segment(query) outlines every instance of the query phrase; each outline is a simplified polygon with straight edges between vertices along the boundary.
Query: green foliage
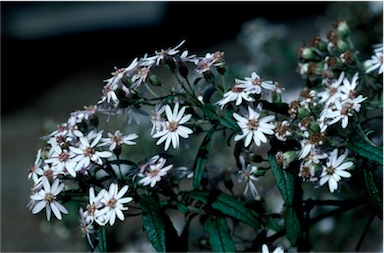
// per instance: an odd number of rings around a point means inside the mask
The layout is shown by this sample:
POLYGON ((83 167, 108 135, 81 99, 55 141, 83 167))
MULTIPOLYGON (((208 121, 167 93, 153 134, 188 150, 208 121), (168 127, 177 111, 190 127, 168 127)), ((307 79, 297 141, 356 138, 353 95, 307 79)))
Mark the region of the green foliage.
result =
POLYGON ((198 151, 194 164, 194 168, 193 185, 194 189, 199 189, 201 185, 201 180, 203 176, 205 170, 205 166, 207 162, 208 158, 209 151, 212 138, 216 130, 213 126, 206 135, 198 151))
POLYGON ((381 165, 383 165, 383 148, 381 147, 372 146, 371 144, 364 142, 359 141, 355 141, 353 142, 348 144, 347 147, 358 154, 360 156, 376 162, 381 165))
POLYGON ((234 252, 236 251, 235 246, 230 234, 231 232, 229 227, 228 226, 226 219, 221 217, 209 216, 205 222, 205 226, 204 224, 205 229, 209 234, 209 240, 211 247, 212 252, 234 252))
POLYGON ((233 197, 227 194, 220 191, 198 190, 194 191, 188 192, 184 196, 190 197, 201 202, 205 204, 209 211, 210 207, 211 208, 218 211, 224 215, 243 222, 253 227, 258 228, 261 224, 260 215, 252 209, 246 207, 244 202, 240 201, 233 197))
MULTIPOLYGON (((301 234, 302 226, 297 213, 299 207, 294 205, 295 201, 295 198, 297 198, 297 190, 295 184, 295 179, 294 175, 286 170, 283 170, 277 163, 273 154, 269 154, 268 159, 271 165, 272 172, 275 178, 276 184, 279 189, 281 194, 284 201, 285 208, 284 219, 287 239, 290 241, 291 245, 295 245, 301 234)), ((303 203, 299 200, 299 204, 303 203)))
POLYGON ((165 232, 166 233, 164 221, 162 215, 160 208, 160 204, 153 197, 149 196, 145 196, 140 200, 140 204, 142 212, 142 217, 144 228, 147 233, 149 239, 157 252, 166 252, 166 243, 165 236, 166 238, 165 232))

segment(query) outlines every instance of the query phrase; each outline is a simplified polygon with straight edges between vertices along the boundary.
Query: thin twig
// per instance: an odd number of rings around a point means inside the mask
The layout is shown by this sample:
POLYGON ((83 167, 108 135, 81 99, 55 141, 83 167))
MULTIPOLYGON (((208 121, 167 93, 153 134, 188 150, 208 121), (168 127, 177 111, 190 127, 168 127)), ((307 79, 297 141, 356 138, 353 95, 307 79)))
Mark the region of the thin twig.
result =
POLYGON ((355 251, 357 252, 359 251, 365 237, 369 228, 370 227, 375 216, 375 213, 372 213, 368 220, 366 225, 360 238, 357 245, 356 246, 355 251))

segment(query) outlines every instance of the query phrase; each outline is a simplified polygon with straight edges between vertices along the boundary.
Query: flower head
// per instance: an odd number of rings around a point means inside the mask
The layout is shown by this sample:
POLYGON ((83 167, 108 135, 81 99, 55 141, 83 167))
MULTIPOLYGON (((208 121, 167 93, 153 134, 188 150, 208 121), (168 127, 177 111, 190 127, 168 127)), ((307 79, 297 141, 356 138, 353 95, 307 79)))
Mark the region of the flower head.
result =
POLYGON ((242 181, 246 182, 246 186, 244 190, 244 196, 250 190, 253 197, 254 198, 256 199, 258 196, 258 192, 254 183, 254 181, 257 181, 257 179, 255 175, 253 174, 257 171, 257 167, 255 166, 251 166, 251 164, 246 164, 243 156, 241 156, 239 157, 242 168, 240 172, 239 170, 239 174, 242 181))
POLYGON ((242 133, 238 134, 234 137, 235 142, 245 138, 244 146, 247 147, 249 146, 252 140, 253 140, 256 145, 259 146, 263 143, 267 143, 267 139, 265 134, 271 135, 275 134, 273 130, 276 126, 271 122, 276 118, 272 114, 259 119, 262 108, 262 104, 260 102, 255 110, 252 106, 248 106, 248 114, 243 116, 237 113, 234 113, 233 116, 237 121, 237 123, 241 129, 242 133))
POLYGON ((165 167, 164 166, 166 162, 166 159, 159 157, 156 161, 152 160, 152 163, 148 165, 144 173, 139 173, 139 177, 140 176, 144 178, 140 179, 138 183, 144 185, 144 186, 149 185, 153 188, 156 184, 156 183, 160 181, 162 177, 166 175, 169 170, 173 167, 173 165, 169 165, 165 167))
POLYGON ((164 127, 161 131, 154 134, 153 135, 154 138, 158 138, 160 139, 156 142, 157 146, 165 141, 165 145, 164 150, 168 150, 171 142, 174 149, 178 148, 180 143, 179 139, 180 135, 183 138, 188 138, 193 132, 191 129, 183 125, 193 116, 190 114, 184 115, 186 108, 185 106, 179 110, 179 103, 176 103, 172 111, 170 106, 168 105, 165 106, 165 110, 167 118, 167 120, 164 127))
POLYGON ((123 197, 129 189, 128 185, 123 186, 119 192, 117 184, 112 183, 109 187, 108 192, 107 190, 103 191, 103 195, 101 201, 105 206, 100 210, 100 215, 104 215, 103 219, 106 224, 108 221, 111 226, 115 223, 116 217, 123 221, 125 218, 123 212, 124 210, 128 210, 128 207, 124 206, 126 204, 132 201, 134 199, 131 197, 123 197))
POLYGON ((59 195, 63 189, 64 185, 59 179, 55 179, 51 185, 47 178, 43 176, 42 181, 42 188, 37 193, 33 194, 30 198, 35 201, 32 209, 32 213, 35 214, 39 213, 42 209, 46 208, 46 217, 49 222, 51 216, 52 211, 58 220, 63 219, 61 213, 68 214, 68 210, 60 203, 56 199, 57 195, 59 195))
POLYGON ((132 141, 138 137, 138 135, 136 134, 123 135, 120 131, 121 130, 116 130, 114 134, 110 133, 108 133, 108 138, 102 138, 100 143, 99 146, 109 146, 109 150, 112 151, 123 144, 130 145, 135 145, 136 143, 137 142, 132 141))
POLYGON ((347 178, 351 177, 351 174, 345 170, 352 167, 353 165, 352 161, 344 162, 347 156, 347 151, 343 154, 338 157, 338 149, 334 149, 328 158, 328 161, 326 162, 326 166, 323 166, 323 169, 320 180, 320 186, 321 186, 328 182, 329 189, 332 194, 338 187, 338 183, 341 179, 342 177, 347 178))
POLYGON ((383 46, 381 43, 381 46, 377 47, 374 51, 374 55, 371 56, 371 59, 367 60, 365 63, 366 67, 367 65, 366 72, 367 73, 369 73, 375 70, 377 70, 378 74, 382 74, 383 72, 383 46))
POLYGON ((236 86, 239 88, 244 88, 245 91, 249 91, 252 94, 261 94, 263 90, 263 89, 271 91, 275 89, 275 84, 271 81, 267 80, 267 81, 262 80, 260 76, 255 72, 253 72, 250 77, 245 77, 244 80, 237 80, 238 85, 236 86))
POLYGON ((80 146, 76 147, 70 146, 69 149, 77 155, 72 159, 77 162, 78 162, 74 170, 80 170, 88 167, 91 163, 91 161, 99 165, 103 164, 101 157, 102 158, 107 158, 113 155, 110 151, 99 151, 95 148, 99 143, 102 137, 102 132, 95 134, 91 132, 87 137, 80 137, 80 146))

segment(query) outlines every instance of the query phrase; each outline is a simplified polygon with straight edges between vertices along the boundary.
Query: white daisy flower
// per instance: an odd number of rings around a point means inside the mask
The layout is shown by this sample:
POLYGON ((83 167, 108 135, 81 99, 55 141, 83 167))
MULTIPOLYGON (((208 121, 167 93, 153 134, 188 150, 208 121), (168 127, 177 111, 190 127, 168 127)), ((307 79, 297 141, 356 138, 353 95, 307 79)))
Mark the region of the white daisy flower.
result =
POLYGON ((110 133, 108 133, 108 138, 101 138, 101 143, 97 146, 109 146, 109 150, 112 151, 116 149, 117 147, 123 145, 121 144, 131 145, 135 145, 136 143, 137 142, 132 141, 138 137, 138 135, 136 134, 123 135, 120 131, 121 130, 116 130, 114 134, 110 133))
POLYGON ((165 122, 165 126, 163 130, 153 134, 153 138, 160 138, 156 143, 157 146, 165 141, 165 145, 164 150, 168 150, 171 142, 174 149, 177 149, 179 146, 179 137, 186 138, 194 132, 189 128, 182 125, 186 123, 192 116, 191 114, 184 115, 186 108, 185 106, 179 110, 179 103, 176 103, 172 112, 170 105, 165 105, 165 110, 167 118, 167 121, 165 122))
POLYGON ((89 223, 93 223, 93 221, 97 219, 99 210, 103 207, 103 202, 102 204, 101 200, 104 194, 104 189, 99 192, 98 195, 95 195, 95 191, 93 187, 90 187, 89 190, 89 203, 87 204, 86 209, 84 212, 84 216, 88 224, 89 223))
POLYGON ((63 149, 55 142, 51 142, 52 148, 54 152, 51 154, 49 158, 44 161, 48 164, 51 164, 51 169, 58 172, 59 173, 69 174, 73 177, 75 178, 76 177, 76 173, 75 168, 77 164, 76 162, 71 159, 74 158, 75 154, 69 150, 63 149))
POLYGON ((87 240, 89 244, 92 248, 94 247, 90 236, 93 232, 94 234, 94 228, 92 224, 92 222, 90 222, 86 219, 87 217, 87 216, 83 210, 82 208, 79 209, 80 221, 80 228, 83 235, 87 237, 87 240))
POLYGON ((102 133, 100 132, 94 135, 92 132, 86 137, 81 137, 80 140, 80 145, 77 149, 77 147, 70 146, 69 148, 72 152, 76 154, 77 156, 72 159, 77 162, 78 162, 77 166, 75 168, 76 172, 84 168, 87 168, 91 163, 91 161, 96 163, 100 165, 104 164, 103 163, 101 158, 107 158, 112 156, 113 154, 109 151, 97 151, 95 147, 98 145, 102 137, 102 133), (92 143, 88 142, 93 139, 92 143))
POLYGON ((68 214, 68 210, 60 203, 56 200, 56 196, 60 194, 64 187, 64 184, 60 183, 60 179, 55 179, 51 185, 46 177, 42 177, 42 188, 37 193, 33 194, 30 198, 35 201, 32 209, 32 213, 35 214, 39 213, 42 209, 46 208, 46 217, 49 222, 51 216, 52 211, 58 220, 63 219, 61 213, 68 214))
POLYGON ((164 106, 161 104, 157 104, 155 107, 154 111, 152 112, 151 119, 152 124, 151 135, 152 135, 163 130, 165 126, 165 122, 161 116, 165 110, 165 106, 164 106))
POLYGON ((369 73, 375 70, 377 70, 378 74, 382 74, 383 72, 383 47, 381 44, 381 47, 376 48, 374 51, 374 55, 371 56, 371 59, 365 61, 364 65, 366 66, 366 73, 369 73))
POLYGON ((241 88, 236 85, 234 85, 231 90, 227 91, 229 92, 224 93, 223 98, 217 102, 215 103, 218 105, 223 109, 224 105, 225 105, 230 102, 235 101, 235 105, 238 106, 243 102, 243 100, 250 102, 254 100, 250 95, 251 93, 243 88, 241 88))
POLYGON ((322 103, 327 102, 327 104, 334 102, 337 99, 341 97, 340 88, 340 87, 343 82, 345 76, 345 72, 341 72, 339 77, 337 78, 339 79, 332 79, 327 78, 323 79, 328 81, 324 81, 325 85, 325 90, 317 93, 318 99, 319 97, 319 102, 322 103))
POLYGON ((328 186, 331 193, 338 189, 338 183, 341 179, 343 176, 343 178, 347 178, 351 177, 351 174, 345 170, 353 166, 353 164, 351 161, 345 162, 343 161, 346 159, 348 151, 346 150, 344 154, 343 154, 338 157, 338 149, 334 149, 329 156, 325 166, 323 166, 323 169, 320 180, 319 182, 321 186, 328 182, 328 186))
POLYGON ((36 157, 34 163, 35 164, 31 166, 29 170, 28 179, 30 180, 32 179, 35 184, 43 173, 42 164, 42 156, 41 158, 42 149, 39 149, 37 152, 36 157))
POLYGON ((254 174, 257 170, 257 168, 256 166, 252 166, 249 164, 245 165, 245 160, 243 156, 240 156, 239 158, 242 166, 242 170, 240 171, 239 172, 240 177, 243 182, 246 182, 246 186, 243 193, 245 196, 250 189, 251 194, 255 200, 258 196, 258 192, 256 187, 254 183, 254 181, 257 181, 257 179, 254 174))
POLYGON ((255 72, 253 72, 250 77, 246 77, 242 80, 236 79, 237 83, 238 83, 237 88, 242 88, 246 91, 248 91, 252 94, 260 94, 262 93, 262 89, 270 90, 271 91, 275 89, 276 87, 273 81, 267 80, 269 81, 266 81, 262 80, 260 76, 255 72))
POLYGON ((271 122, 275 119, 275 115, 269 115, 259 119, 262 108, 262 104, 260 102, 255 110, 252 106, 248 106, 248 111, 247 115, 242 116, 237 113, 234 113, 233 116, 237 121, 237 123, 242 130, 242 134, 237 134, 234 138, 235 142, 245 138, 244 146, 247 147, 249 146, 252 140, 253 140, 256 145, 259 146, 263 143, 267 143, 267 139, 265 134, 271 135, 275 134, 273 130, 276 126, 271 122))
POLYGON ((359 111, 361 106, 360 103, 366 99, 368 98, 364 97, 360 95, 357 98, 353 99, 349 99, 349 98, 343 101, 337 100, 336 100, 334 104, 334 108, 325 112, 324 117, 327 118, 331 119, 328 123, 328 125, 331 125, 337 122, 341 121, 341 124, 342 128, 346 128, 348 124, 349 120, 348 121, 349 117, 353 116, 353 111, 359 111))
POLYGON ((344 78, 342 87, 341 85, 339 90, 342 94, 341 98, 343 99, 347 99, 348 98, 352 99, 356 97, 356 89, 358 82, 359 74, 357 71, 352 78, 351 82, 346 78, 344 78))
POLYGON ((160 61, 165 60, 171 56, 173 56, 179 52, 179 48, 185 43, 185 39, 178 44, 178 45, 173 48, 165 49, 167 50, 161 49, 160 51, 156 51, 156 55, 157 57, 156 61, 156 65, 159 65, 160 63, 160 61))
POLYGON ((164 177, 167 173, 173 166, 174 165, 169 165, 165 167, 164 166, 167 160, 161 157, 156 161, 157 162, 148 165, 147 170, 142 173, 137 174, 143 178, 138 181, 138 183, 144 185, 144 186, 149 185, 153 188, 156 184, 156 183, 160 181, 162 177, 164 177))
POLYGON ((123 186, 119 192, 117 184, 112 183, 109 188, 109 191, 104 190, 101 202, 105 205, 101 211, 100 209, 100 214, 104 215, 106 219, 105 222, 110 222, 108 223, 112 226, 115 222, 117 216, 122 222, 125 218, 123 212, 124 211, 130 209, 124 205, 132 201, 134 199, 131 197, 123 197, 129 189, 128 185, 123 186))
MULTIPOLYGON (((270 252, 268 246, 265 244, 263 244, 262 247, 262 253, 268 253, 270 252)), ((284 249, 280 247, 275 248, 272 253, 284 253, 284 249)))

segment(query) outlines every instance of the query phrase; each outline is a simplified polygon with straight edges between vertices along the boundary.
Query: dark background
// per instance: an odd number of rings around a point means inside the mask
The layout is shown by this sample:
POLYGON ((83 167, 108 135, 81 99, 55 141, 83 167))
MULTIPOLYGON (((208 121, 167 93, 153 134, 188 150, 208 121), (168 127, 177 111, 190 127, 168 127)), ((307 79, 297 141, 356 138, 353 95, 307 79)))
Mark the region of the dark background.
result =
POLYGON ((185 38, 189 48, 203 48, 218 42, 235 38, 244 22, 257 17, 263 17, 271 22, 278 23, 285 22, 299 18, 314 17, 324 12, 327 2, 254 2, 250 1, 226 2, 203 2, 174 1, 168 2, 55 2, 17 2, 1 2, 1 37, 1 71, 2 95, 12 94, 12 96, 2 96, 2 114, 9 113, 36 100, 38 96, 55 84, 55 80, 79 71, 91 65, 102 62, 103 66, 124 66, 129 63, 127 59, 174 45, 185 38), (78 10, 102 10, 106 13, 95 12, 93 17, 88 18, 79 18, 75 15, 81 15, 78 10), (49 16, 56 13, 69 20, 49 20, 49 16), (131 17, 134 10, 135 20, 124 18, 124 12, 131 17), (119 8, 121 17, 116 17, 112 12, 119 8), (31 18, 37 18, 41 22, 34 25, 31 18), (151 6, 155 6, 151 12, 144 11, 151 6), (24 23, 28 30, 20 28, 24 23), (50 29, 44 31, 39 25, 50 29), (71 18, 79 22, 70 22, 71 18), (137 13, 141 11, 142 15, 137 13))

